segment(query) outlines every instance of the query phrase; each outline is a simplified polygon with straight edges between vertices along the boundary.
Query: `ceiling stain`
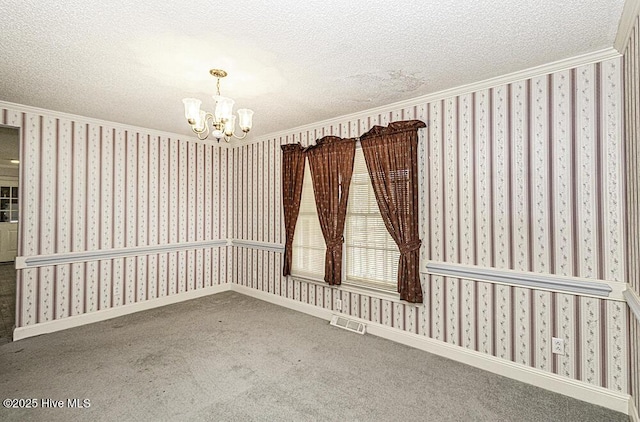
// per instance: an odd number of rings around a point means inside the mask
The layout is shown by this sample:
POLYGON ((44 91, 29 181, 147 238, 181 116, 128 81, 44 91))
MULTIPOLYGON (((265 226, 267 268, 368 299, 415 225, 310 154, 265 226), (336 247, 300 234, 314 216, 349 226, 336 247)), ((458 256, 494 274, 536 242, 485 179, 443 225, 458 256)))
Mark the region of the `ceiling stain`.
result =
POLYGON ((383 99, 393 99, 403 94, 412 93, 426 87, 426 80, 419 73, 400 70, 388 70, 379 72, 370 72, 347 76, 341 79, 338 84, 344 88, 348 87, 352 94, 349 102, 362 103, 367 103, 377 101, 383 99))

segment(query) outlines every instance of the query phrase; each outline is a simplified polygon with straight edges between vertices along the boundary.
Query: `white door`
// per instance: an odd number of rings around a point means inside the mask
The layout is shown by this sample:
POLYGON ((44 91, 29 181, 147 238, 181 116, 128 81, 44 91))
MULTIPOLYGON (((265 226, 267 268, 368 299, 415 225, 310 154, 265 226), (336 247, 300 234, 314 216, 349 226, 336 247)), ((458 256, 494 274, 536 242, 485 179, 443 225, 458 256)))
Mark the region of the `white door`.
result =
POLYGON ((5 262, 14 261, 17 255, 17 243, 18 239, 17 222, 13 223, 2 222, 0 225, 0 262, 5 262))
POLYGON ((18 181, 0 179, 0 262, 5 262, 14 261, 17 254, 18 234, 18 216, 19 212, 18 193, 18 181))

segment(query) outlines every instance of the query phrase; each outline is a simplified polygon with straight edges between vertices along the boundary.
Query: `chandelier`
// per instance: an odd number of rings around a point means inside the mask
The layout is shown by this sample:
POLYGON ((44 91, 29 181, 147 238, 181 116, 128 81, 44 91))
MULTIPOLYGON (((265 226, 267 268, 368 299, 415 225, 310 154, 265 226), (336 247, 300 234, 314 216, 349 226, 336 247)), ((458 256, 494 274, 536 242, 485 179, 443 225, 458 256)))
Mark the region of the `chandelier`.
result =
POLYGON ((204 140, 210 135, 219 141, 223 138, 226 142, 230 142, 231 138, 244 139, 252 126, 252 117, 254 112, 249 109, 238 109, 238 120, 240 128, 243 132, 243 136, 236 135, 236 117, 233 113, 234 100, 220 95, 220 79, 227 76, 227 72, 220 69, 211 69, 210 74, 217 78, 217 94, 213 96, 215 103, 215 111, 212 113, 200 109, 201 104, 201 100, 194 98, 187 98, 183 99, 185 110, 185 115, 189 124, 200 140, 204 140))

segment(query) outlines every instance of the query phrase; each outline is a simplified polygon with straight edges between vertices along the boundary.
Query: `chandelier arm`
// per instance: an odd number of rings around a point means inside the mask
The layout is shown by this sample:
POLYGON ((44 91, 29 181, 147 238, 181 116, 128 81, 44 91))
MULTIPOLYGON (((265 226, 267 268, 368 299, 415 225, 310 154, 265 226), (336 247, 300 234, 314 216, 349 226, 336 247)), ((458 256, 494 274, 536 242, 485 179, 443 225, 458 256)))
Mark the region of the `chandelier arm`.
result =
POLYGON ((206 139, 209 135, 210 129, 205 119, 203 130, 197 130, 194 125, 191 127, 193 132, 195 133, 200 140, 202 140, 206 139))
POLYGON ((215 118, 213 114, 209 112, 206 112, 203 121, 204 119, 204 125, 202 130, 197 130, 193 125, 192 128, 193 132, 195 132, 200 140, 202 140, 206 139, 209 135, 211 130, 210 129, 208 121, 210 118, 212 121, 212 125, 215 126, 215 121, 214 123, 215 118))
POLYGON ((202 130, 199 130, 197 129, 193 126, 191 127, 193 132, 196 133, 200 138, 200 135, 204 134, 205 138, 208 136, 209 132, 209 128, 205 121, 205 124, 202 130))
POLYGON ((208 131, 203 136, 202 134, 203 132, 198 133, 197 131, 196 133, 199 140, 203 140, 207 139, 209 135, 208 131))
POLYGON ((244 133, 241 137, 236 135, 234 130, 234 132, 232 136, 238 139, 238 140, 242 140, 243 139, 247 136, 248 132, 249 131, 244 132, 244 133))

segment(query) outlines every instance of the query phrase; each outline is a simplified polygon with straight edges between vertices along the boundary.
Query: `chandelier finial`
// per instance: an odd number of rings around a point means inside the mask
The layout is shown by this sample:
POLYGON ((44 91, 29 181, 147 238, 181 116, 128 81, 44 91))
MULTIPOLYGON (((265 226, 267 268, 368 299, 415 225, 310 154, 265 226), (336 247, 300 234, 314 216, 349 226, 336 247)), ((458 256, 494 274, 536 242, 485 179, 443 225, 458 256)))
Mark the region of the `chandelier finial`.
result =
POLYGON ((213 76, 217 78, 223 78, 227 76, 228 75, 227 72, 221 69, 210 69, 209 73, 213 76))

